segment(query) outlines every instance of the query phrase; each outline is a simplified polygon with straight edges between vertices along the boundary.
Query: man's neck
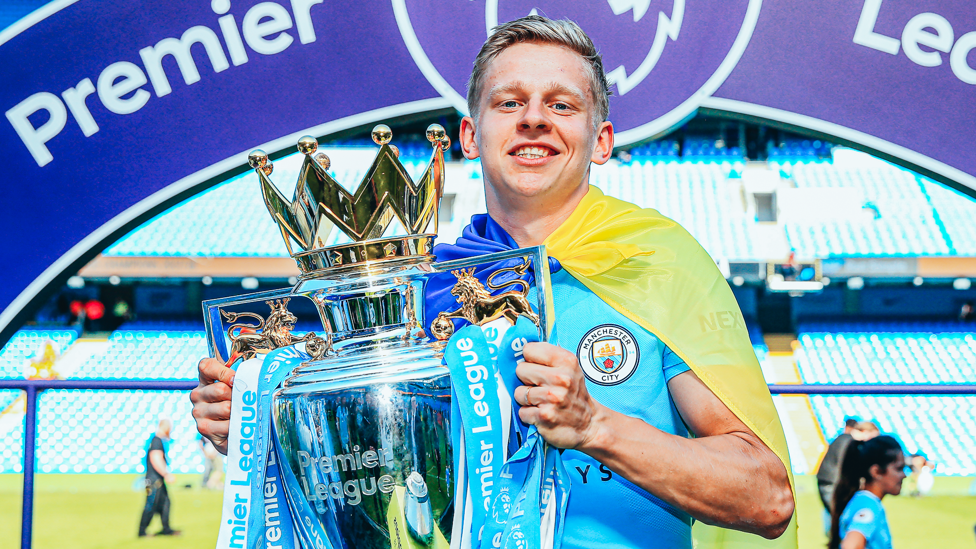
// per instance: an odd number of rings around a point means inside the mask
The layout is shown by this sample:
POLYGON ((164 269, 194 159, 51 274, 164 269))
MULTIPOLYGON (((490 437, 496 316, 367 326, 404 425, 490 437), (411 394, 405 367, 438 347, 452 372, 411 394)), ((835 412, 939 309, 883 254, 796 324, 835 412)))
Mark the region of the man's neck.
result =
POLYGON ((540 245, 560 226, 569 218, 588 191, 589 185, 585 184, 569 193, 558 196, 547 195, 529 198, 519 197, 502 197, 489 190, 486 194, 487 209, 490 215, 515 241, 521 248, 540 245))

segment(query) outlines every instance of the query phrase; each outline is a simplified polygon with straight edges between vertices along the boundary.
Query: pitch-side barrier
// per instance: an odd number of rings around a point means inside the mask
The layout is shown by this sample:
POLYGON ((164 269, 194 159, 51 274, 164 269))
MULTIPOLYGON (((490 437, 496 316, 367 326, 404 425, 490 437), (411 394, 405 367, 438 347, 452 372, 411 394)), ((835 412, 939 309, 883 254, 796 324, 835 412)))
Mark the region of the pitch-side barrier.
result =
MULTIPOLYGON (((49 389, 190 391, 198 385, 197 380, 106 379, 48 380, 0 379, 0 389, 18 389, 26 392, 24 448, 21 549, 31 549, 32 543, 33 500, 36 435, 37 393, 49 389)), ((976 395, 976 384, 769 384, 770 392, 775 395, 976 395)))

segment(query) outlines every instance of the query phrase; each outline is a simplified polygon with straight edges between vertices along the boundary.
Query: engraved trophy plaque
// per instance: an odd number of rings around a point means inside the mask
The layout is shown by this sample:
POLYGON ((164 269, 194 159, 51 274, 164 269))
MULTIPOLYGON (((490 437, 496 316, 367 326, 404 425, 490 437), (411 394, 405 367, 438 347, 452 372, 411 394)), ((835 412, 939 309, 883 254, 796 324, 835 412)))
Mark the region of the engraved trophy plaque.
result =
POLYGON ((451 378, 442 362, 444 345, 458 324, 514 323, 519 314, 529 317, 546 337, 545 295, 548 290, 548 259, 542 246, 438 263, 432 254, 445 171, 443 155, 451 143, 440 126, 431 124, 426 133, 433 151, 425 172, 415 185, 402 165, 389 128, 379 124, 371 134, 381 149, 354 194, 347 191, 328 173, 332 161, 317 149, 316 139, 303 136, 297 147, 305 156, 293 200, 287 200, 271 182, 272 164, 261 150, 250 153, 249 162, 258 176, 265 202, 302 274, 294 288, 204 302, 211 354, 231 365, 239 359, 258 357, 278 348, 296 345, 313 357, 293 370, 273 395, 271 412, 281 468, 288 469, 297 487, 287 493, 300 547, 364 548, 449 547, 453 532, 465 519, 455 513, 456 477, 451 420, 451 378), (450 288, 456 302, 452 311, 425 310, 425 292, 431 280, 450 288), (349 244, 325 246, 331 231, 340 230, 351 239, 349 244), (295 327, 314 320, 316 330, 297 336, 295 327), (288 311, 297 305, 312 312, 307 319, 288 311), (392 531, 394 510, 403 527, 392 531), (530 269, 539 275, 524 276, 530 269))

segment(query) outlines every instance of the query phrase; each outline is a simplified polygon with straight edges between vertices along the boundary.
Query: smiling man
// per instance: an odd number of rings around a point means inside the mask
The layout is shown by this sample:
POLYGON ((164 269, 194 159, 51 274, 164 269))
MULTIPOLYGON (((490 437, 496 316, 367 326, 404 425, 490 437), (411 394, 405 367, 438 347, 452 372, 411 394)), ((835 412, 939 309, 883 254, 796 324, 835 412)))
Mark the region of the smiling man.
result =
MULTIPOLYGON (((588 184, 590 166, 611 160, 614 130, 608 119, 610 92, 599 53, 575 23, 530 16, 497 27, 477 57, 467 91, 470 115, 462 119, 459 142, 467 159, 482 159, 488 214, 475 216, 456 245, 439 245, 434 251, 441 261, 507 248, 546 245, 553 259, 554 343, 527 344, 517 375, 525 383, 514 391, 523 421, 536 425, 546 441, 560 448, 572 481, 562 543, 564 547, 692 547, 691 519, 738 530, 695 530, 699 547, 773 546, 796 547, 795 530, 790 527, 794 503, 783 432, 731 290, 708 255, 682 227, 657 213, 606 196, 588 184), (742 532, 779 539, 772 543, 742 532)), ((201 385, 191 394, 199 430, 225 448, 232 373, 212 358, 200 363, 201 385)), ((426 314, 436 313, 438 304, 429 300, 426 314)))
MULTIPOLYGON (((525 385, 514 391, 523 421, 536 425, 547 442, 568 450, 562 455, 573 480, 562 544, 568 547, 586 547, 598 540, 601 547, 691 547, 691 518, 771 538, 779 537, 789 526, 794 506, 781 429, 731 292, 708 255, 681 227, 656 213, 607 197, 588 184, 590 165, 609 162, 613 148, 613 125, 607 120, 609 91, 600 56, 591 41, 574 23, 531 16, 499 26, 480 51, 469 83, 468 104, 471 115, 462 120, 460 140, 465 157, 482 159, 488 216, 476 216, 457 247, 441 246, 435 253, 452 258, 463 256, 472 242, 485 238, 514 248, 544 244, 561 265, 552 275, 556 318, 552 342, 527 345, 517 374, 525 385), (697 322, 711 314, 729 322, 697 322)), ((703 535, 702 546, 717 536, 703 535)), ((794 538, 781 540, 783 546, 796 543, 794 538)))

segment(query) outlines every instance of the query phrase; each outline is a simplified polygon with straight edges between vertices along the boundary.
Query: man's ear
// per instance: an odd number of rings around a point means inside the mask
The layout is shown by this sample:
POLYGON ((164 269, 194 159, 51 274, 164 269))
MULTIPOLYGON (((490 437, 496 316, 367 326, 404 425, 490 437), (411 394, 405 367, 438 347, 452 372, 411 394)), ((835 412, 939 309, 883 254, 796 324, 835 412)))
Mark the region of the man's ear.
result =
POLYGON ((461 150, 466 159, 473 160, 480 157, 480 152, 477 145, 475 123, 471 116, 464 116, 461 121, 459 136, 461 150))
POLYGON ((594 151, 591 157, 591 161, 597 164, 602 165, 609 161, 612 155, 614 144, 614 130, 612 125, 609 121, 605 121, 600 124, 594 151))

